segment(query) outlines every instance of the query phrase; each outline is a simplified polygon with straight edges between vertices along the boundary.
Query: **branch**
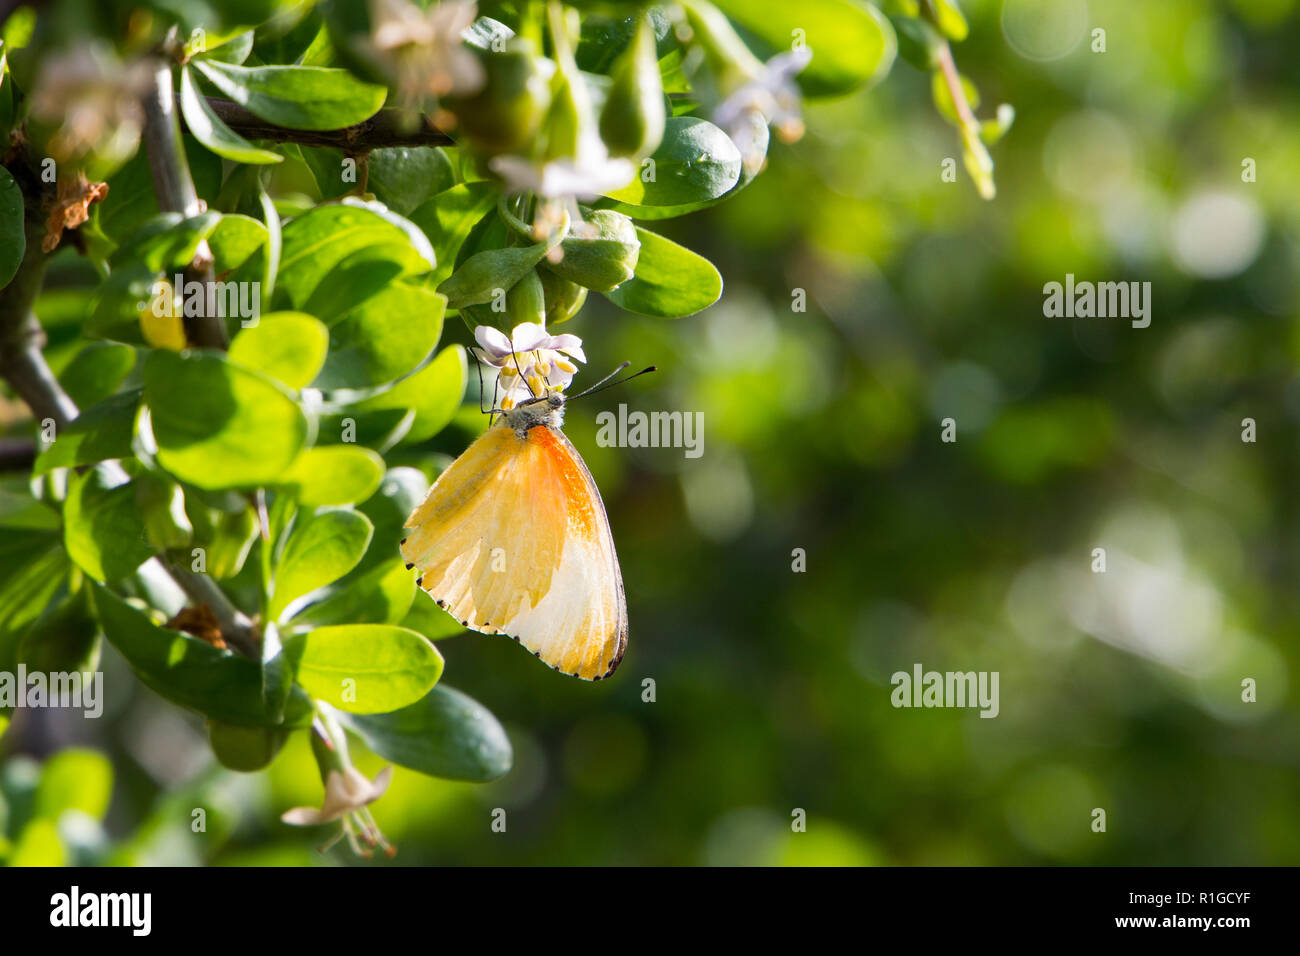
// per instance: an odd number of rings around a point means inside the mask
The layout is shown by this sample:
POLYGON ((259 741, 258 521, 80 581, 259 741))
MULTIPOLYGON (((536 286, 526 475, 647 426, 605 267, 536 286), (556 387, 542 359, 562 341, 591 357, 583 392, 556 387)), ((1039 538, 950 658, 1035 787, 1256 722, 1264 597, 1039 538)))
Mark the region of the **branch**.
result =
MULTIPOLYGON (((53 419, 57 434, 78 417, 80 410, 58 381, 44 358, 45 335, 32 308, 43 282, 47 257, 40 244, 44 233, 43 208, 51 197, 32 171, 40 167, 24 149, 7 167, 23 190, 26 243, 25 254, 11 282, 0 291, 0 375, 40 420, 53 419)), ((138 574, 157 579, 168 578, 194 602, 207 604, 214 612, 230 645, 255 659, 259 656, 253 622, 239 610, 210 578, 177 569, 168 569, 160 556, 143 563, 138 574)), ((106 462, 103 467, 114 480, 129 481, 126 471, 116 462, 106 462)))
POLYGON ((455 145, 454 140, 444 132, 432 126, 429 117, 421 116, 413 123, 409 113, 395 109, 382 110, 364 122, 345 128, 327 131, 294 130, 268 122, 231 100, 211 97, 206 101, 220 119, 235 132, 246 138, 311 146, 334 147, 357 153, 379 148, 401 146, 424 146, 431 147, 455 145))
MULTIPOLYGON (((160 211, 178 212, 187 217, 195 216, 204 209, 197 195, 182 145, 180 124, 173 94, 171 65, 160 58, 155 64, 150 88, 144 98, 145 123, 143 134, 160 211)), ((225 322, 218 314, 183 317, 187 339, 198 347, 224 350, 228 344, 225 322)), ((195 262, 206 259, 201 266, 188 270, 207 287, 214 279, 210 259, 201 251, 195 262)))

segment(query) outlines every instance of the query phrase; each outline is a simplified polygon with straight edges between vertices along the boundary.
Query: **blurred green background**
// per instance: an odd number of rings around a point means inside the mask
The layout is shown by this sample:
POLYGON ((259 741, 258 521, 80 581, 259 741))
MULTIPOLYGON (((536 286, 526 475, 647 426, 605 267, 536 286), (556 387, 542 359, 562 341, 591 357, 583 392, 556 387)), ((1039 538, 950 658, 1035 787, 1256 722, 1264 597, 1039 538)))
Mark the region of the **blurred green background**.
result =
MULTIPOLYGON (((487 787, 437 781, 401 769, 373 813, 406 864, 1300 864, 1298 651, 1300 329, 1300 11, 1294 1, 964 0, 972 34, 954 53, 983 96, 982 116, 1010 101, 1018 120, 995 152, 999 196, 983 203, 964 174, 941 181, 943 159, 960 157, 958 138, 930 104, 930 78, 900 60, 881 86, 807 111, 807 137, 773 150, 767 172, 729 204, 667 224, 662 231, 716 261, 728 284, 720 304, 675 324, 632 316, 595 301, 565 330, 585 336, 591 380, 624 358, 661 372, 572 407, 566 428, 604 491, 623 565, 631 622, 631 646, 616 678, 595 686, 558 677, 508 641, 468 634, 441 642, 449 679, 504 720, 516 749, 516 769, 487 787), (892 708, 890 674, 925 669, 1000 672, 1000 715, 987 721, 974 710, 892 708), (1077 280, 1152 282, 1152 323, 1043 317, 1043 284, 1077 280), (616 407, 704 413, 704 450, 598 448, 595 414, 616 407), (956 419, 958 441, 940 442, 941 419, 956 419), (1096 547, 1107 549, 1107 573, 1091 572, 1096 547), (1242 419, 1256 420, 1258 441, 1242 442, 1242 419), (1257 701, 1241 701, 1242 679, 1257 681, 1257 701), (1107 811, 1106 833, 1092 832, 1093 808, 1107 811), (507 811, 506 833, 491 830, 493 808, 507 811), (791 832, 795 808, 807 811, 807 832, 791 832), (806 549, 806 571, 791 570, 794 548, 806 549), (1242 182, 1245 158, 1255 160, 1256 182, 1242 182)), ((113 762, 74 749, 57 758, 88 811, 104 806, 120 863, 353 864, 345 848, 317 854, 325 833, 280 825, 280 811, 320 800, 319 776, 301 734, 268 773, 242 777, 214 766, 200 725, 136 684, 134 694, 108 694, 105 719, 51 726, 52 744, 92 748, 113 762), (207 833, 191 833, 189 808, 209 807, 207 833)), ((435 443, 455 455, 480 425, 475 408, 435 443)), ((129 682, 126 666, 105 647, 106 684, 129 682)), ((19 792, 33 765, 11 758, 2 771, 19 792)))

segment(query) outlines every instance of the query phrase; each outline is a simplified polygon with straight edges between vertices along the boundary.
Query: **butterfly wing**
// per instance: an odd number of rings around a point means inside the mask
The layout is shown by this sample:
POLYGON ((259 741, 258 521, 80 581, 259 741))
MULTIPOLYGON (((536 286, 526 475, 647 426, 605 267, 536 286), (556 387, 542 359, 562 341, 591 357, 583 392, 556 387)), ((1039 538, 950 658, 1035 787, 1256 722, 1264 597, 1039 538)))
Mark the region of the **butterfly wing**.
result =
POLYGON ((567 438, 557 429, 538 424, 521 438, 511 427, 501 423, 486 432, 438 478, 426 498, 405 523, 411 530, 401 549, 406 561, 421 570, 420 585, 463 625, 485 633, 510 635, 555 669, 588 680, 612 675, 626 648, 628 624, 622 581, 606 512, 589 470, 567 438))

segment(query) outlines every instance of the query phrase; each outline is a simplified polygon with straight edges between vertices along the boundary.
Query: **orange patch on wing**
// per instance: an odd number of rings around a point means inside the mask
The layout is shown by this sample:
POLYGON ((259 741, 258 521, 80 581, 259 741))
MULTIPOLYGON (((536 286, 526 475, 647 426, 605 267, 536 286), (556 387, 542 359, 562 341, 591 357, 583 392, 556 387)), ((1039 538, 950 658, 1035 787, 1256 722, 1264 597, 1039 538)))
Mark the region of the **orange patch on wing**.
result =
POLYGON ((551 463, 554 477, 562 486, 554 490, 569 504, 567 510, 570 529, 590 539, 596 532, 596 517, 591 496, 588 492, 586 477, 579 462, 558 439, 555 433, 549 428, 538 425, 529 430, 527 437, 528 442, 544 450, 551 463))

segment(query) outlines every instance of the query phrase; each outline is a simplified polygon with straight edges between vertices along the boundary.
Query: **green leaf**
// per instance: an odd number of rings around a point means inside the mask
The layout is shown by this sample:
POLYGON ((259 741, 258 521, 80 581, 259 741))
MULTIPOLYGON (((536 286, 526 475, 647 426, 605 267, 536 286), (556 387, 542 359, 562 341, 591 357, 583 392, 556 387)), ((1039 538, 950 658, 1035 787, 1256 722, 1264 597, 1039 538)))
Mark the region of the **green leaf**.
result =
POLYGON ((247 488, 276 482, 297 456, 307 434, 307 419, 288 393, 269 378, 227 360, 225 356, 210 352, 195 352, 184 355, 156 350, 144 362, 144 400, 149 409, 160 464, 181 480, 206 489, 247 488))
POLYGON ((374 715, 339 714, 340 722, 358 736, 375 753, 402 766, 436 777, 477 782, 493 781, 508 772, 513 762, 512 748, 504 729, 492 713, 467 695, 440 683, 420 701, 393 713, 374 715))
POLYGON ((643 161, 641 174, 627 186, 606 195, 620 202, 618 210, 635 217, 637 206, 675 206, 705 202, 723 196, 738 183, 741 173, 742 159, 739 149, 722 130, 705 120, 692 117, 668 118, 662 142, 650 157, 653 167, 643 161))
POLYGON ((60 382, 78 407, 86 409, 112 395, 135 366, 137 356, 135 348, 118 343, 104 342, 93 342, 77 353, 59 375, 60 382))
POLYGON ((91 577, 100 581, 114 581, 127 577, 154 554, 145 537, 143 524, 136 507, 135 491, 131 485, 97 467, 82 474, 70 477, 67 497, 64 503, 64 541, 69 557, 91 577))
POLYGON ((294 306, 326 318, 328 313, 308 302, 326 277, 332 277, 341 286, 352 280, 351 274, 338 277, 338 266, 349 259, 357 273, 372 269, 376 259, 392 265, 391 279, 425 274, 435 267, 435 256, 429 241, 416 226, 377 204, 360 202, 349 197, 340 203, 319 206, 285 224, 277 285, 287 293, 294 306))
POLYGON ((450 161, 442 150, 423 147, 390 147, 373 150, 368 160, 367 186, 377 199, 398 214, 405 216, 435 195, 453 185, 455 180, 450 161))
POLYGON ((460 345, 454 345, 445 349, 421 371, 405 379, 389 390, 359 403, 356 407, 363 411, 390 410, 413 410, 416 417, 403 439, 408 442, 418 442, 430 438, 448 424, 461 404, 468 379, 468 369, 465 351, 460 345))
POLYGON ((256 36, 251 29, 231 36, 221 35, 217 36, 215 42, 209 42, 205 49, 199 50, 191 49, 191 44, 186 44, 186 50, 193 58, 212 59, 230 63, 241 64, 247 59, 253 48, 256 36))
POLYGON ((141 225, 113 255, 109 261, 116 266, 141 263, 155 272, 170 268, 184 267, 194 259, 200 244, 214 232, 222 217, 217 212, 205 212, 185 219, 177 213, 161 213, 141 225))
MULTIPOLYGON (((334 593, 320 602, 310 605, 293 617, 290 623, 296 628, 354 623, 401 624, 408 615, 416 590, 414 574, 400 561, 390 560, 377 565, 349 580, 342 581, 334 593)), ((409 628, 423 634, 422 628, 409 628)))
POLYGON ((8 867, 61 867, 67 865, 67 853, 60 838, 55 822, 43 818, 31 820, 17 837, 13 849, 6 862, 8 867))
POLYGON ((443 671, 443 658, 434 646, 417 632, 390 625, 376 624, 329 625, 290 638, 284 642, 283 655, 293 664, 296 681, 313 696, 349 713, 370 714, 391 712, 418 702, 434 687, 443 671))
POLYGON ((42 530, 32 530, 6 525, 0 541, 0 651, 7 645, 7 638, 20 634, 40 616, 67 578, 70 567, 65 549, 55 534, 42 530))
MULTIPOLYGON (((21 638, 16 650, 17 660, 25 663, 29 672, 92 674, 99 669, 100 647, 100 629, 90 610, 87 588, 77 586, 77 590, 69 595, 63 586, 49 605, 21 638)), ((88 708, 103 704, 103 698, 83 697, 82 703, 88 708)), ((82 694, 91 694, 95 691, 92 686, 82 694)))
POLYGON ((634 278, 605 294, 609 300, 629 311, 648 316, 666 318, 680 318, 696 313, 717 301, 722 291, 722 277, 708 260, 665 238, 638 227, 637 232, 641 245, 634 278))
POLYGON ((375 114, 383 105, 386 95, 385 87, 360 82, 347 70, 330 68, 291 66, 242 67, 211 60, 194 60, 193 65, 222 93, 260 117, 285 127, 304 130, 333 130, 357 124, 375 114))
MULTIPOLYGON (((430 486, 429 480, 421 470, 406 465, 389 469, 376 494, 363 503, 359 508, 371 521, 375 529, 375 541, 392 543, 394 548, 404 535, 403 526, 408 516, 424 499, 430 486)), ((363 568, 372 567, 396 553, 395 550, 385 555, 383 547, 376 547, 369 552, 362 564, 363 568)))
POLYGON ((255 147, 228 127, 211 108, 199 91, 188 66, 181 70, 180 107, 186 123, 192 135, 211 151, 235 162, 255 164, 280 163, 284 157, 277 153, 255 147))
POLYGON ((302 507, 311 508, 352 504, 368 499, 380 485, 383 477, 383 459, 372 450, 351 444, 321 446, 303 450, 281 481, 302 507))
POLYGON ((955 42, 964 41, 968 36, 969 28, 965 17, 955 0, 932 0, 939 30, 949 39, 955 42))
POLYGON ((447 298, 431 290, 400 282, 388 285, 347 314, 329 329, 330 346, 328 357, 313 386, 326 389, 366 387, 392 381, 409 372, 426 359, 435 347, 441 335, 447 298))
POLYGON ((273 312, 262 315, 256 324, 242 329, 232 341, 229 352, 230 360, 250 369, 265 373, 293 389, 301 389, 311 382, 325 362, 329 344, 329 330, 317 318, 298 312, 273 312))
POLYGON ((83 332, 89 337, 110 338, 132 344, 144 344, 140 321, 144 313, 153 303, 159 290, 158 284, 159 273, 142 264, 131 264, 115 269, 98 287, 83 332))
POLYGON ((539 263, 552 247, 552 243, 542 242, 527 246, 495 248, 475 253, 458 266, 453 274, 438 286, 438 291, 446 297, 448 307, 457 309, 491 302, 501 292, 508 290, 539 263))
POLYGON ((299 522, 288 539, 275 576, 274 594, 268 609, 270 619, 279 619, 286 607, 298 598, 335 581, 355 567, 365 553, 371 539, 373 527, 368 518, 357 512, 344 509, 328 509, 312 514, 300 511, 299 522))
POLYGON ((102 821, 108 808, 111 795, 113 772, 109 760, 99 751, 80 748, 70 748, 55 754, 46 761, 42 768, 41 778, 35 794, 33 816, 57 822, 65 811, 72 810, 79 811, 98 821, 102 821))
MULTIPOLYGON (((444 150, 425 147, 385 147, 370 151, 366 166, 365 179, 367 190, 381 203, 393 211, 404 216, 439 192, 451 188, 456 182, 455 172, 451 161, 444 150)), ((308 165, 323 200, 338 198, 357 190, 360 160, 342 149, 330 147, 301 147, 302 159, 308 165)))
MULTIPOLYGON (((951 123, 962 124, 950 89, 942 72, 934 72, 931 78, 932 97, 937 110, 951 123)), ((980 100, 978 90, 970 79, 963 75, 959 77, 963 94, 972 111, 979 107, 980 100)))
POLYGON ((282 722, 274 720, 263 699, 262 668, 259 662, 218 649, 198 639, 157 625, 142 611, 126 603, 96 584, 92 593, 106 637, 125 658, 141 681, 166 699, 216 720, 243 726, 276 726, 297 727, 310 725, 313 711, 310 699, 299 688, 293 688, 285 704, 282 722))
POLYGON ((24 256, 26 245, 24 221, 24 205, 20 189, 8 171, 0 166, 0 288, 6 286, 14 276, 24 256))
POLYGON ((912 15, 897 15, 889 18, 895 30, 899 55, 907 62, 921 70, 928 72, 938 67, 941 51, 945 44, 945 39, 931 24, 912 15))
POLYGON ((229 214, 222 217, 216 228, 208 238, 208 246, 212 251, 213 269, 218 275, 237 269, 250 259, 254 253, 266 245, 266 227, 252 217, 229 214))
MULTIPOLYGON (((0 527, 7 529, 19 529, 49 531, 57 531, 61 526, 60 516, 48 502, 39 501, 32 496, 27 475, 16 475, 0 476, 0 527)), ((4 557, 5 551, 0 547, 0 557, 4 557)), ((0 614, 0 629, 4 623, 0 614)))
POLYGON ((812 60, 796 79, 806 96, 835 96, 845 94, 888 71, 897 52, 894 31, 884 16, 872 6, 843 0, 800 0, 796 4, 785 0, 714 0, 715 5, 746 32, 759 40, 770 55, 790 48, 793 37, 801 35, 813 53, 812 60))
POLYGON ((55 468, 80 466, 108 460, 131 457, 136 415, 140 400, 140 390, 132 390, 111 397, 82 411, 80 415, 57 435, 55 441, 38 455, 33 470, 33 475, 42 475, 55 468))
POLYGON ((435 286, 450 276, 457 254, 476 224, 495 206, 499 190, 495 184, 484 181, 456 185, 441 192, 411 212, 410 218, 427 236, 435 252, 438 265, 432 278, 435 286))

